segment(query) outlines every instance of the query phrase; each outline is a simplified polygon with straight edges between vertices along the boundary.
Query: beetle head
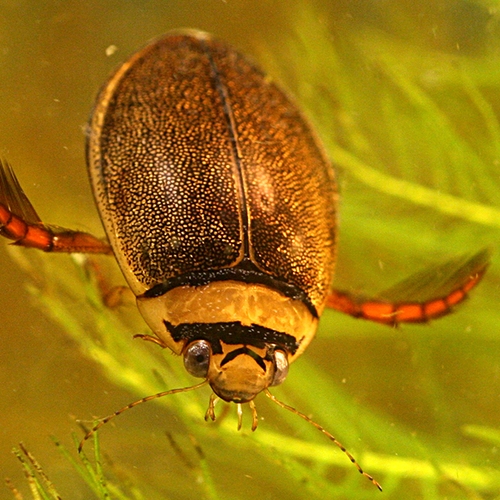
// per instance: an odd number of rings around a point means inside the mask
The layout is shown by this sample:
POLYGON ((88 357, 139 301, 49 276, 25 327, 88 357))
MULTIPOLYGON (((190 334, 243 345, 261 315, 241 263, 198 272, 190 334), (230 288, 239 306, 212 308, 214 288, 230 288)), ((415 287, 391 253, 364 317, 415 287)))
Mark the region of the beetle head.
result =
POLYGON ((256 395, 270 386, 279 385, 285 380, 288 372, 288 358, 286 352, 273 345, 265 345, 261 347, 243 344, 229 344, 221 343, 222 352, 214 353, 209 342, 205 340, 196 340, 188 344, 184 352, 184 363, 188 372, 194 376, 206 378, 217 396, 228 402, 245 403, 253 400, 256 395))

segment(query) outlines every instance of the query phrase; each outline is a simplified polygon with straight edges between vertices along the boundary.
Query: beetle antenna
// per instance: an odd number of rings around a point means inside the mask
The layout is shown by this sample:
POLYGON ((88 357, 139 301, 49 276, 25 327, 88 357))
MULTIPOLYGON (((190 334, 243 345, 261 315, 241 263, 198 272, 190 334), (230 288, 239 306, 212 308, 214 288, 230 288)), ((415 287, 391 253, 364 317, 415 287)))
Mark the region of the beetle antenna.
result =
POLYGON ((288 405, 279 400, 266 389, 265 392, 266 396, 279 406, 297 415, 312 425, 321 432, 336 445, 340 448, 343 453, 347 456, 353 465, 357 468, 359 472, 369 480, 382 492, 382 486, 369 474, 364 471, 350 452, 329 432, 323 427, 314 421, 309 417, 303 413, 288 405))
POLYGON ((78 451, 80 454, 86 441, 91 437, 103 426, 111 420, 128 410, 140 404, 169 395, 195 390, 207 384, 208 380, 203 380, 205 381, 192 386, 174 389, 162 392, 142 398, 131 403, 116 411, 112 414, 102 419, 90 430, 85 434, 78 447, 78 451))

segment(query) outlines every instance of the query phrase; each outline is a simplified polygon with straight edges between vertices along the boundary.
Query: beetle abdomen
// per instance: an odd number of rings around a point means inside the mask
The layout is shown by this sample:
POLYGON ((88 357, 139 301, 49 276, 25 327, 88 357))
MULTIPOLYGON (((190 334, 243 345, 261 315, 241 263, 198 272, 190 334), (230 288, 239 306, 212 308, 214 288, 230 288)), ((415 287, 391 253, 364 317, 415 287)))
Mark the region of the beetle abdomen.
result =
POLYGON ((314 309, 320 309, 330 285, 334 258, 335 196, 332 171, 309 128, 296 108, 280 90, 242 56, 231 48, 200 33, 170 35, 151 44, 135 55, 119 69, 100 93, 92 118, 88 149, 89 167, 96 197, 110 242, 133 291, 139 295, 156 286, 163 286, 185 276, 193 286, 206 280, 206 273, 233 269, 231 280, 242 270, 242 280, 261 274, 298 289, 314 309))

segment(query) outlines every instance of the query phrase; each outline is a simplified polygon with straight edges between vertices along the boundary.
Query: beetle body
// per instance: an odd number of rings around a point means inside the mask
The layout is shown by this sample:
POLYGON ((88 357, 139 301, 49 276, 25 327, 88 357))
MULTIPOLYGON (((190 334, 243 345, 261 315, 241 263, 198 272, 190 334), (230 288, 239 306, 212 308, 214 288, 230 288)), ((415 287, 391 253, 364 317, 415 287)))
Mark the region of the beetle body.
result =
POLYGON ((97 203, 112 249, 137 300, 139 309, 156 336, 175 353, 185 355, 190 344, 201 339, 210 345, 208 378, 216 394, 228 401, 245 402, 276 381, 274 351, 281 351, 287 364, 297 358, 313 337, 331 285, 335 256, 335 219, 336 197, 333 171, 312 131, 296 107, 279 88, 236 51, 200 32, 171 34, 148 45, 123 64, 99 93, 91 120, 87 151, 90 175, 97 203))

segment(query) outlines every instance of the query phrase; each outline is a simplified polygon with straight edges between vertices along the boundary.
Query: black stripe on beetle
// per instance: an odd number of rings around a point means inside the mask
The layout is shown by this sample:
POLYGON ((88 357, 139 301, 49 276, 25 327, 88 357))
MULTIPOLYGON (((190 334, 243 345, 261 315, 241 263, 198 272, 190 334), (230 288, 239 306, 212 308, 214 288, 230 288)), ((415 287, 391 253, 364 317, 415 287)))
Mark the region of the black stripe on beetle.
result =
POLYGON ((316 308, 312 303, 308 296, 298 287, 279 278, 264 273, 257 268, 249 259, 245 259, 236 267, 223 269, 189 273, 174 277, 165 282, 154 286, 142 295, 146 298, 152 298, 160 296, 177 287, 184 286, 202 286, 217 281, 227 281, 232 280, 247 283, 251 283, 262 284, 277 291, 294 300, 299 300, 304 303, 315 318, 318 318, 318 313, 316 308))
POLYGON ((213 354, 221 354, 223 350, 220 342, 230 345, 243 344, 263 348, 268 345, 276 345, 285 349, 293 355, 299 347, 301 342, 296 340, 294 337, 288 334, 253 324, 249 326, 242 325, 241 322, 211 323, 190 323, 180 324, 175 326, 164 319, 164 324, 172 338, 177 342, 183 340, 188 343, 194 340, 207 340, 211 345, 213 354))
POLYGON ((266 371, 266 366, 263 359, 270 361, 270 357, 269 355, 264 358, 260 356, 246 346, 240 348, 232 351, 227 354, 221 362, 220 365, 222 367, 226 364, 237 358, 238 356, 243 355, 247 355, 251 357, 263 371, 266 371))

